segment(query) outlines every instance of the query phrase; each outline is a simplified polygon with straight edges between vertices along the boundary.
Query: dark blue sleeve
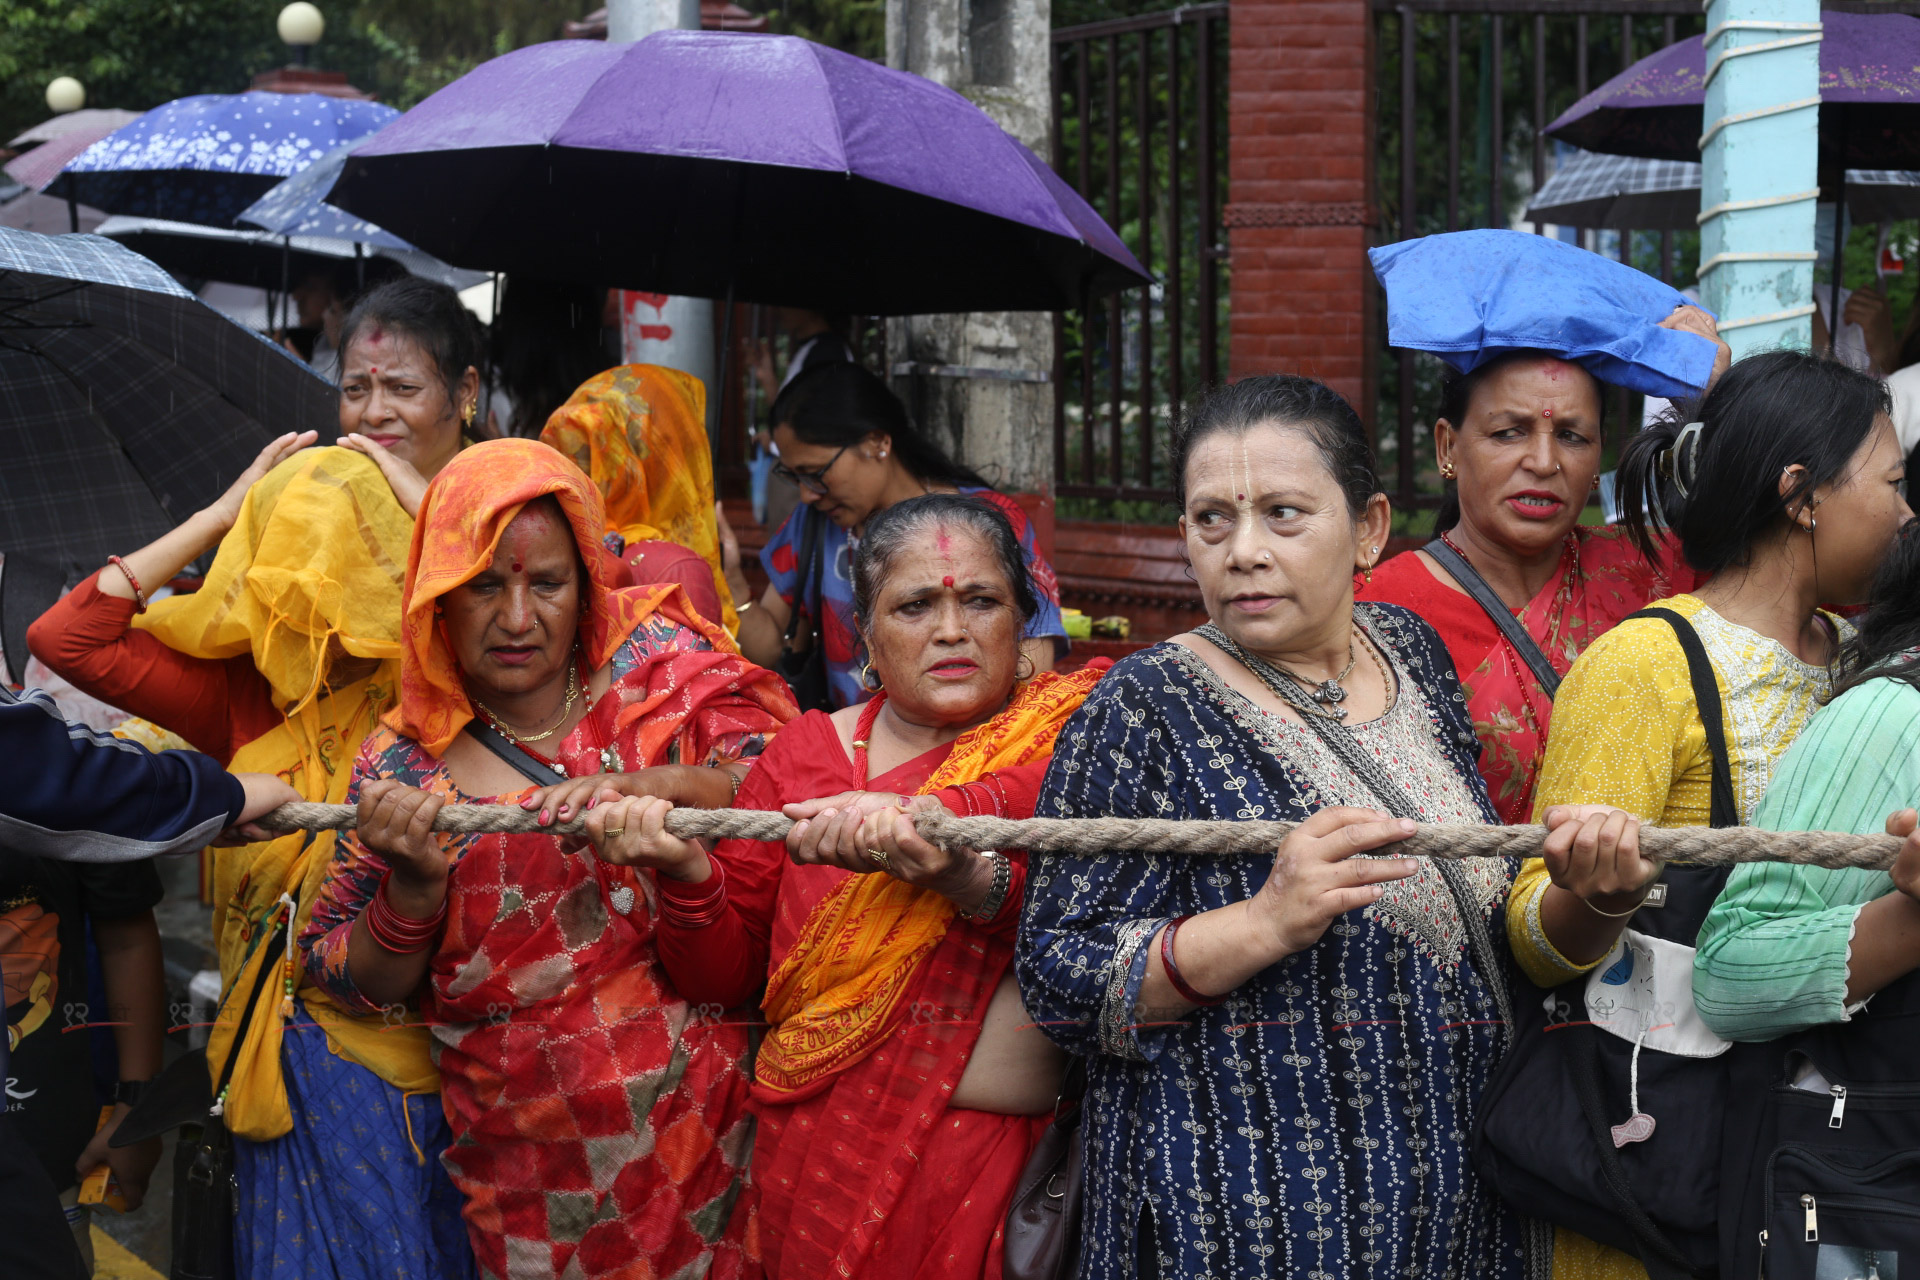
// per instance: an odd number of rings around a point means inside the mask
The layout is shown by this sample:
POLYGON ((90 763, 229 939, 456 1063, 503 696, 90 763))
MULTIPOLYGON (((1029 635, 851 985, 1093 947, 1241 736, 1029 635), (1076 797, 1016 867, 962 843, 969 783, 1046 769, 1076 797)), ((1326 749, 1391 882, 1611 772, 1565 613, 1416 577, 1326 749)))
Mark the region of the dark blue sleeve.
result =
POLYGON ((0 687, 0 760, 6 761, 6 786, 0 789, 0 842, 18 852, 64 861, 119 862, 202 848, 239 815, 245 805, 243 787, 211 757, 188 751, 155 752, 63 720, 46 694, 18 696, 0 687))

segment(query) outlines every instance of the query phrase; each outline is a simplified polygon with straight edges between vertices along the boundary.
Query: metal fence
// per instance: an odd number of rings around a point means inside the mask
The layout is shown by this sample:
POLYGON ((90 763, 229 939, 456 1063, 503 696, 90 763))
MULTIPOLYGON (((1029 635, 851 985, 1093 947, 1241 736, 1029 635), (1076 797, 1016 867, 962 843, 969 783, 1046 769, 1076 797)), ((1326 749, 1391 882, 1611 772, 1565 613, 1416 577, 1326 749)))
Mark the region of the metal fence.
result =
MULTIPOLYGON (((1383 242, 1464 228, 1519 226, 1528 198, 1547 177, 1552 143, 1540 130, 1585 93, 1644 56, 1705 29, 1699 0, 1374 0, 1377 107, 1380 125, 1375 160, 1383 242)), ((1385 352, 1384 322, 1376 339, 1383 344, 1373 408, 1382 472, 1397 508, 1437 505, 1442 489, 1432 458, 1431 430, 1443 370, 1437 359, 1404 351, 1385 352)), ((1697 260, 1697 232, 1580 232, 1584 244, 1683 287, 1692 283, 1697 260)), ((1617 423, 1636 413, 1638 400, 1622 391, 1609 416, 1617 423)))
POLYGON ((1166 443, 1179 406, 1189 394, 1224 377, 1226 295, 1220 213, 1226 193, 1228 3, 1212 3, 1055 30, 1052 34, 1053 126, 1050 162, 1121 236, 1159 283, 1056 315, 1054 443, 1056 488, 1068 516, 1125 514, 1124 503, 1170 498, 1166 443))

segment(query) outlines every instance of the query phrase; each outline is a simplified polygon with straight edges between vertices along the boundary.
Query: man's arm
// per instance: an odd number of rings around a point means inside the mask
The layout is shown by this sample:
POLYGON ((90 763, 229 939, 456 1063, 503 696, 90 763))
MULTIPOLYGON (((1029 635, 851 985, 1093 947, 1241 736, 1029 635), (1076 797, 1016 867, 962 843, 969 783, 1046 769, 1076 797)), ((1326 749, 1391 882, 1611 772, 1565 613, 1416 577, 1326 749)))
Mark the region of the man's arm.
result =
POLYGON ((210 757, 192 751, 150 752, 143 747, 66 722, 45 694, 16 695, 0 687, 0 768, 7 782, 0 790, 0 842, 17 852, 66 861, 115 862, 199 849, 243 816, 250 817, 247 789, 210 757))

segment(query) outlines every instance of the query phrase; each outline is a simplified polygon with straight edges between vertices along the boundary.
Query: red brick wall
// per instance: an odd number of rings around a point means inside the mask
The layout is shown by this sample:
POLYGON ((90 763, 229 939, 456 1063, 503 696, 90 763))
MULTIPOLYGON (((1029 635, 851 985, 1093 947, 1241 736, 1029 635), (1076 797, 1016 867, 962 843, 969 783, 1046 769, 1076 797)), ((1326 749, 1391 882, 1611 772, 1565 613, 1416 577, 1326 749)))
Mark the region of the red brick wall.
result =
POLYGON ((1373 302, 1365 256, 1372 203, 1369 185, 1373 125, 1369 82, 1372 26, 1367 0, 1232 0, 1230 51, 1230 200, 1224 213, 1231 256, 1230 378, 1275 372, 1302 373, 1325 380, 1367 415, 1372 345, 1366 340, 1373 302))

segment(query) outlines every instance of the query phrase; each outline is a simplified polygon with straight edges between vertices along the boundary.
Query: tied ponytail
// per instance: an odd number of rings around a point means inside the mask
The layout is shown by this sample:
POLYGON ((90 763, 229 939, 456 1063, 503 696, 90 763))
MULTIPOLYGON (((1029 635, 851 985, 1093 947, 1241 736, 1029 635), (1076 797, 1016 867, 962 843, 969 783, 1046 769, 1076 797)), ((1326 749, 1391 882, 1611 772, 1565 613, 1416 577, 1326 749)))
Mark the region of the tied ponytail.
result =
POLYGON ((1879 380, 1832 360, 1796 351, 1772 351, 1740 359, 1697 404, 1680 404, 1628 441, 1620 456, 1618 479, 1623 524, 1644 556, 1658 563, 1662 526, 1676 534, 1686 563, 1705 576, 1748 562, 1755 547, 1817 488, 1840 480, 1880 414, 1891 412, 1887 390, 1879 380), (1806 469, 1787 495, 1780 494, 1780 475, 1795 465, 1806 469))

